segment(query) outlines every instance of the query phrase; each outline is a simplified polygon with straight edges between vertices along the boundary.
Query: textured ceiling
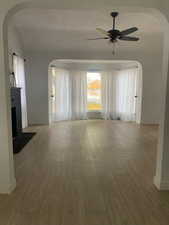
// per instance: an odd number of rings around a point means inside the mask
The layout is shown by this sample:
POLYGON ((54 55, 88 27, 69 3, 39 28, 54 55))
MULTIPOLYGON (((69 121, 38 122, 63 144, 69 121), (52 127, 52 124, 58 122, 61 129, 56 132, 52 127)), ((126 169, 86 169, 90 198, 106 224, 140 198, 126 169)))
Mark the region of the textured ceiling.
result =
MULTIPOLYGON (((25 49, 31 51, 38 51, 67 52, 65 51, 76 52, 107 51, 111 48, 107 41, 108 40, 90 41, 86 40, 89 38, 93 38, 102 36, 96 30, 97 26, 107 30, 111 28, 112 24, 112 19, 109 15, 110 12, 104 11, 104 12, 85 10, 81 11, 67 10, 39 10, 27 9, 16 14, 13 20, 13 22, 19 33, 25 49)), ((139 36, 141 40, 137 43, 131 42, 124 42, 120 41, 118 44, 118 48, 125 51, 139 50, 140 49, 145 50, 151 46, 157 46, 161 39, 161 33, 163 32, 163 28, 159 21, 155 18, 153 16, 141 13, 131 13, 127 14, 120 14, 117 20, 117 27, 121 30, 134 26, 138 26, 139 31, 135 32, 134 36, 139 36)))
MULTIPOLYGON (((108 30, 112 25, 112 19, 109 14, 110 12, 89 11, 85 10, 81 11, 65 10, 46 10, 28 9, 19 12, 15 17, 15 22, 17 27, 26 28, 42 29, 55 30, 68 30, 66 31, 75 30, 81 30, 85 31, 91 30, 89 31, 95 30, 96 27, 102 27, 108 30)), ((118 28, 123 29, 127 28, 129 26, 138 26, 141 32, 160 32, 162 29, 160 21, 151 15, 140 13, 130 13, 128 14, 120 14, 117 18, 117 24, 118 28)))

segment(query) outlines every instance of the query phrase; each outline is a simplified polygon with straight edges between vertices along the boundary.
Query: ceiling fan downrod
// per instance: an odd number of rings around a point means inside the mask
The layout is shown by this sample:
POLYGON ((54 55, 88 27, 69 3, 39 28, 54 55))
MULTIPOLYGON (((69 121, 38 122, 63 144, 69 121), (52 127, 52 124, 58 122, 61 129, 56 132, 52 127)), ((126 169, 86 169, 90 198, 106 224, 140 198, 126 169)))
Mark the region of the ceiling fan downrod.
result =
POLYGON ((113 18, 113 31, 115 29, 115 25, 116 17, 117 17, 119 13, 117 12, 111 12, 111 14, 110 14, 113 18))

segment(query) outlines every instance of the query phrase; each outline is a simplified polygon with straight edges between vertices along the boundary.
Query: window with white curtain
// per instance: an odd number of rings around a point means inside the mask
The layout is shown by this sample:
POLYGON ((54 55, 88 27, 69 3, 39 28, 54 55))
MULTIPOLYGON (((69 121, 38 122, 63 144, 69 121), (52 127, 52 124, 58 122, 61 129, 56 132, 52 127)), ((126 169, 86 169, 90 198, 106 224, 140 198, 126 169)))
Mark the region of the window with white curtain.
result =
POLYGON ((52 90, 51 99, 51 120, 52 122, 64 120, 86 119, 87 117, 87 83, 86 72, 84 71, 71 70, 71 71, 66 70, 53 67, 50 71, 51 79, 51 86, 52 90))
POLYGON ((118 71, 112 71, 102 72, 102 102, 103 108, 102 113, 104 118, 106 119, 110 119, 128 121, 135 121, 136 117, 136 105, 137 97, 136 99, 137 93, 138 71, 136 68, 132 68, 134 69, 129 69, 118 71))
POLYGON ((66 70, 62 69, 58 69, 54 67, 51 70, 51 81, 52 85, 51 106, 51 116, 52 116, 51 120, 54 122, 56 121, 67 120, 71 119, 71 95, 70 97, 71 85, 70 81, 69 72, 66 70))
POLYGON ((101 111, 104 119, 110 119, 128 121, 135 121, 136 117, 136 107, 137 83, 138 70, 134 68, 135 69, 130 69, 118 71, 109 71, 97 73, 87 73, 87 71, 83 71, 73 70, 69 71, 64 69, 52 68, 52 96, 51 100, 52 102, 51 106, 52 112, 52 121, 66 120, 75 119, 87 119, 87 112, 91 110, 97 110, 101 111))
POLYGON ((15 76, 16 82, 16 87, 22 88, 21 89, 21 101, 22 117, 22 127, 25 128, 28 126, 27 114, 27 110, 26 93, 26 89, 25 78, 25 74, 24 59, 18 56, 14 55, 13 56, 13 68, 15 76))
POLYGON ((135 96, 137 95, 137 70, 133 69, 130 69, 126 70, 120 71, 117 81, 117 115, 119 119, 127 121, 135 121, 136 117, 136 100, 135 96))
POLYGON ((87 80, 86 71, 75 70, 71 70, 70 73, 70 77, 72 85, 72 89, 71 93, 72 97, 72 119, 87 119, 87 80))

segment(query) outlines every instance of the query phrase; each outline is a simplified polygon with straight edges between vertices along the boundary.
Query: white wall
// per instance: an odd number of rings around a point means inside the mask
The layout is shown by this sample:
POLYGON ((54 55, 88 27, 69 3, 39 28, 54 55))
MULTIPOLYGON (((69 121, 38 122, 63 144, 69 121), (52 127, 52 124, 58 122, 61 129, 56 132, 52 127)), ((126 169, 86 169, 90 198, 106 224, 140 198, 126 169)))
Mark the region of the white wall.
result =
POLYGON ((19 34, 15 28, 14 24, 12 22, 9 24, 8 31, 8 50, 9 56, 10 70, 12 70, 12 62, 11 64, 12 60, 12 53, 14 53, 14 52, 19 55, 23 57, 24 54, 23 49, 22 43, 20 38, 19 34))
POLYGON ((28 74, 27 78, 28 104, 28 118, 29 124, 46 124, 49 122, 48 119, 48 66, 50 62, 54 59, 99 59, 101 60, 106 59, 110 60, 114 59, 123 60, 137 60, 142 64, 143 68, 143 90, 142 107, 142 111, 141 122, 148 124, 158 124, 160 119, 161 101, 162 77, 162 36, 160 41, 157 46, 150 46, 153 48, 142 51, 130 52, 125 52, 117 53, 115 57, 113 58, 111 53, 103 52, 93 52, 90 54, 84 54, 84 52, 74 52, 54 53, 50 54, 42 53, 36 53, 32 52, 27 54, 28 61, 27 66, 28 74))
POLYGON ((29 125, 40 124, 48 124, 49 120, 48 115, 48 67, 50 60, 45 54, 29 54, 31 55, 27 55, 26 60, 27 58, 26 65, 26 71, 27 77, 26 75, 27 93, 27 103, 28 119, 28 123, 29 125))
POLYGON ((19 55, 23 56, 23 48, 21 40, 19 34, 15 28, 15 26, 11 23, 10 22, 8 29, 8 41, 9 51, 13 53, 14 52, 18 53, 19 55))

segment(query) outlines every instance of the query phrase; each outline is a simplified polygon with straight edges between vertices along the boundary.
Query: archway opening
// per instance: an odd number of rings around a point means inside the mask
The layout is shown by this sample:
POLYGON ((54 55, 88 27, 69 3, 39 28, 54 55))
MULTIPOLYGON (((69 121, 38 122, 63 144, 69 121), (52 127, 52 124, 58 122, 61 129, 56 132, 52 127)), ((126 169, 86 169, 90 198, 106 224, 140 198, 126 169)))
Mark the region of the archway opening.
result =
MULTIPOLYGON (((9 71, 8 56, 8 49, 7 44, 8 43, 4 42, 6 51, 5 50, 6 55, 5 57, 6 69, 7 75, 9 71)), ((53 58, 57 58, 55 53, 53 51, 51 55, 47 55, 47 58, 45 58, 45 66, 49 64, 49 63, 53 58)), ((164 77, 164 81, 166 81, 167 75, 167 61, 165 61, 165 65, 163 65, 163 69, 164 69, 162 73, 164 77), (165 70, 164 68, 165 66, 165 70)), ((8 18, 7 18, 4 24, 4 39, 7 40, 7 32, 8 18)), ((11 17, 21 8, 20 6, 15 8, 10 11, 7 17, 11 17)), ((136 57, 135 59, 139 61, 140 61, 143 66, 143 72, 146 64, 141 60, 140 60, 136 57)), ((70 51, 67 51, 66 54, 67 55, 66 58, 71 58, 70 55, 72 55, 72 51, 70 54, 70 51)), ((98 55, 99 52, 97 52, 97 56, 95 57, 95 56, 91 54, 90 57, 92 58, 100 58, 100 56, 98 57, 99 53, 98 55)), ((147 109, 148 104, 146 101, 143 105, 143 108, 147 109)), ((167 55, 168 52, 168 42, 165 43, 167 47, 165 49, 167 55)), ((83 57, 81 54, 80 58, 87 58, 85 51, 83 57)), ((147 118, 143 118, 143 120, 146 124, 148 122, 147 118)), ((164 83, 166 82, 164 82, 162 87, 164 91, 166 90, 165 87, 166 87, 164 83)), ((63 58, 64 53, 60 53, 60 57, 58 58, 63 58)), ((150 14, 154 16, 156 13, 153 12, 152 9, 150 14)), ((37 58, 40 58, 41 53, 36 54, 37 58)), ((7 77, 7 85, 9 89, 9 81, 7 77)), ((104 53, 104 57, 102 53, 102 57, 106 59, 107 57, 104 53)), ((126 55, 119 59, 126 59, 126 55)), ((10 109, 9 99, 8 102, 8 108, 10 109)), ((144 9, 138 10, 144 12, 146 11, 144 9)), ((160 19, 164 20, 163 16, 161 15, 160 19)), ((48 103, 48 96, 48 95, 45 94, 47 97, 46 99, 48 103)), ((153 121, 157 119, 159 122, 159 119, 155 118, 153 118, 153 121)), ((126 8, 125 10, 121 10, 121 12, 125 12, 126 8)), ((9 141, 11 142, 11 137, 9 137, 9 141)), ((147 72, 149 70, 148 67, 146 68, 147 72)), ((149 13, 151 11, 147 10, 146 13, 148 12, 149 13)), ((130 60, 133 60, 133 57, 131 57, 130 60)), ((30 55, 29 53, 29 57, 30 57, 32 53, 32 51, 30 55)), ((133 13, 133 10, 129 10, 130 12, 132 11, 133 13)), ((166 22, 164 22, 164 23, 166 27, 166 22)), ((153 56, 151 55, 147 56, 149 57, 153 56)), ((143 84, 143 90, 144 88, 144 82, 143 84)), ((163 128, 163 123, 162 125, 162 130, 163 128)), ((159 16, 159 13, 156 14, 159 16)), ((119 55, 116 57, 120 57, 119 55)), ((162 58, 162 54, 160 57, 162 58)), ((32 61, 34 60, 32 57, 32 61)), ((42 62, 42 58, 41 60, 41 64, 42 62)), ((10 124, 8 124, 9 126, 10 128, 10 124)), ((77 58, 76 55, 75 58, 77 58)), ((149 79, 148 76, 147 79, 149 79)), ((9 111, 8 114, 10 114, 9 111)), ((163 46, 164 42, 162 45, 163 46)), ((108 59, 110 56, 109 54, 109 56, 108 59)), ((45 73, 47 74, 46 71, 45 73)), ((163 115, 164 117, 164 112, 163 115)), ((165 94, 164 92, 163 94, 165 94)), ((149 111, 148 113, 150 113, 149 111)), ((23 6, 24 8, 24 5, 23 6)), ((168 30, 167 31, 168 33, 168 30)), ((112 58, 112 55, 111 56, 112 58)), ((142 58, 143 60, 143 57, 142 58)), ((166 57, 165 58, 166 60, 166 57)), ((145 83, 146 85, 146 82, 145 83)), ((48 113, 48 110, 47 111, 48 113)))
MULTIPOLYGON (((65 95, 69 98, 67 99, 72 99, 71 95, 77 94, 77 89, 75 94, 73 92, 77 87, 70 85, 65 86, 65 88, 58 84, 61 80, 59 79, 61 78, 60 73, 63 73, 62 79, 64 79, 64 71, 69 77, 69 82, 72 83, 75 78, 75 74, 79 74, 83 72, 84 78, 85 76, 84 82, 86 83, 85 88, 84 94, 86 99, 85 102, 84 112, 87 115, 82 118, 89 119, 107 119, 127 121, 134 121, 139 124, 141 123, 141 115, 142 93, 142 68, 141 64, 136 61, 118 60, 53 60, 49 66, 49 119, 50 123, 58 121, 57 116, 56 116, 59 112, 59 108, 61 109, 60 114, 65 114, 69 115, 66 119, 71 119, 76 118, 73 116, 74 108, 73 110, 74 104, 72 100, 67 104, 70 104, 69 110, 72 112, 67 113, 67 108, 58 107, 59 102, 63 102, 59 97, 57 100, 56 96, 64 96, 60 93, 64 89, 69 88, 69 95, 65 95), (109 95, 104 93, 108 93, 109 91, 109 95)), ((65 116, 60 115, 59 120, 66 120, 65 116)))

